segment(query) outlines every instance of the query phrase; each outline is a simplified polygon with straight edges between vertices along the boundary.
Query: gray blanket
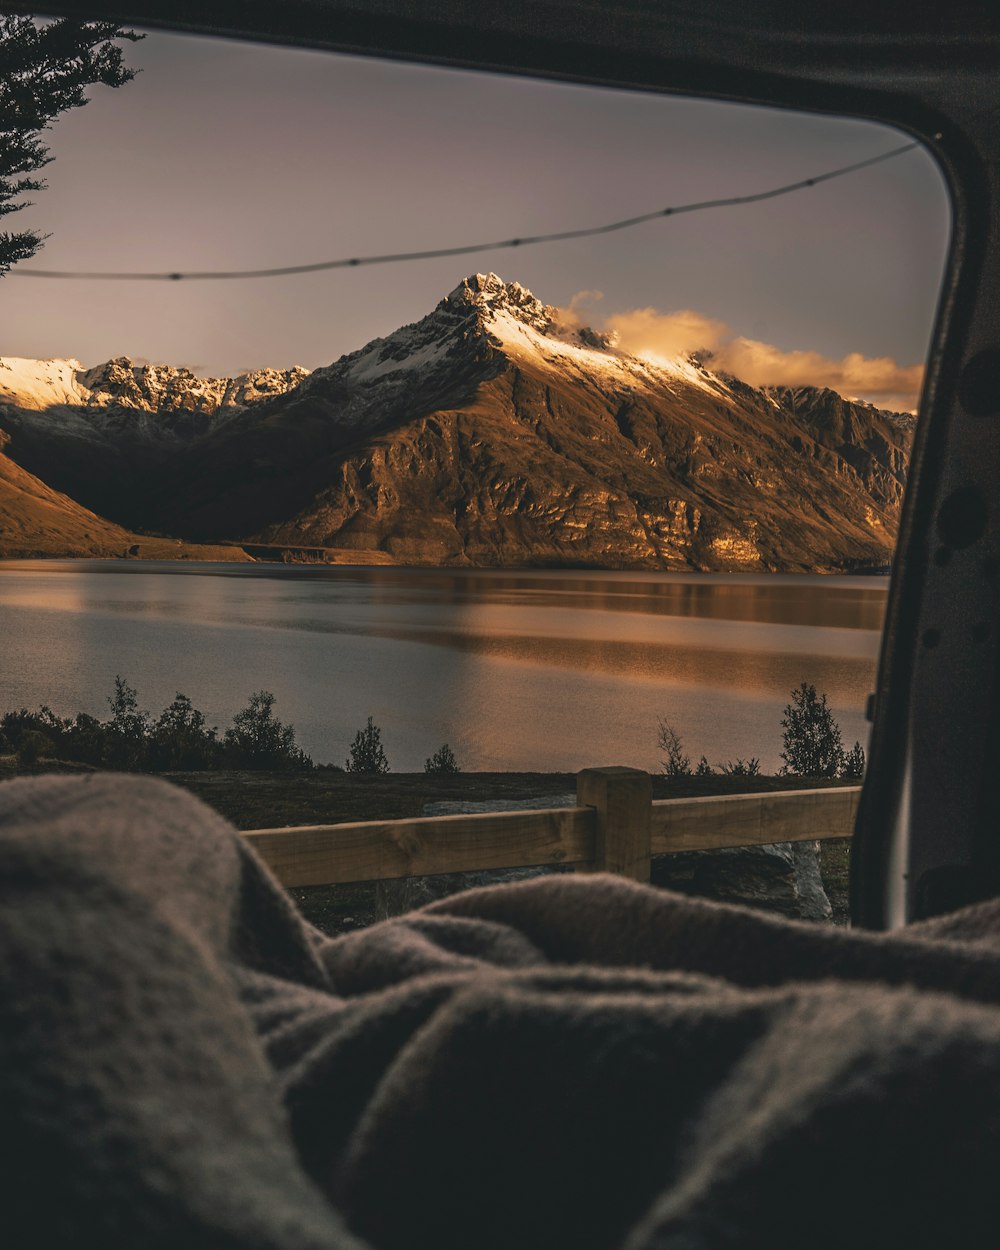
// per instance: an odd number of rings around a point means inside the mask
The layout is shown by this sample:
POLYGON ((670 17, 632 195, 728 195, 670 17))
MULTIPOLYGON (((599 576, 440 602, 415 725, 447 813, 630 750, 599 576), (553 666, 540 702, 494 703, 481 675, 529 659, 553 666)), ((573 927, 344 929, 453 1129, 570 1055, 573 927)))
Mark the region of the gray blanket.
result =
POLYGON ((337 1248, 495 1250, 692 1250, 696 1247, 838 1248, 995 1247, 1000 1239, 1000 905, 992 902, 888 937, 814 927, 679 897, 609 877, 558 876, 469 892, 336 941, 311 930, 231 826, 191 796, 157 781, 96 776, 13 781, 0 786, 0 1118, 3 1245, 12 1247, 337 1248))

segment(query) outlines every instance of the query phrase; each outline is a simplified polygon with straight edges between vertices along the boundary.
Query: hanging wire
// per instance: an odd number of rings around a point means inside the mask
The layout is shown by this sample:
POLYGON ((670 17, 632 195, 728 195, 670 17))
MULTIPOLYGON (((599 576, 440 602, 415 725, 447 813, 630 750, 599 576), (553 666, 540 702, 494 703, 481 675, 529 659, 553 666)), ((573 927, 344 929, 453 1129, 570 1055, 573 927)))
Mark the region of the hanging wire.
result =
POLYGON ((652 220, 715 209, 741 206, 782 197, 893 159, 918 148, 918 142, 911 142, 875 156, 804 179, 756 193, 671 206, 594 227, 444 248, 337 259, 291 266, 233 271, 143 272, 72 271, 14 268, 8 276, 31 278, 125 281, 156 281, 261 279, 364 266, 443 258, 602 235, 628 229, 652 220))

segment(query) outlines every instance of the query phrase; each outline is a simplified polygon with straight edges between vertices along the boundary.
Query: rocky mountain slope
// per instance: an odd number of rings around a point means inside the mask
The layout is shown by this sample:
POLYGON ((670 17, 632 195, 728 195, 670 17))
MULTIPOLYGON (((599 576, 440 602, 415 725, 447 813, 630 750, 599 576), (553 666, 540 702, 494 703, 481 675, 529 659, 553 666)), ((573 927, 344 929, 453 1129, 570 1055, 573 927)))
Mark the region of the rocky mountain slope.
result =
POLYGON ((102 556, 122 553, 132 544, 133 538, 123 529, 95 515, 65 495, 52 489, 2 454, 9 437, 0 431, 0 556, 14 555, 25 556, 43 555, 102 556))
POLYGON ((239 539, 285 547, 345 548, 411 563, 493 565, 574 565, 692 569, 833 569, 883 565, 890 560, 912 434, 904 422, 869 406, 809 388, 759 390, 684 359, 652 362, 625 355, 606 336, 568 325, 521 286, 489 274, 467 278, 426 317, 314 373, 259 374, 235 383, 120 361, 66 378, 52 363, 54 399, 31 410, 12 392, 0 415, 20 464, 117 522, 197 539, 239 539))
POLYGON ((248 559, 240 547, 189 544, 175 539, 152 538, 135 534, 98 516, 64 494, 54 490, 12 461, 5 453, 9 437, 0 429, 0 558, 64 557, 101 558, 142 555, 148 558, 238 561, 248 559))

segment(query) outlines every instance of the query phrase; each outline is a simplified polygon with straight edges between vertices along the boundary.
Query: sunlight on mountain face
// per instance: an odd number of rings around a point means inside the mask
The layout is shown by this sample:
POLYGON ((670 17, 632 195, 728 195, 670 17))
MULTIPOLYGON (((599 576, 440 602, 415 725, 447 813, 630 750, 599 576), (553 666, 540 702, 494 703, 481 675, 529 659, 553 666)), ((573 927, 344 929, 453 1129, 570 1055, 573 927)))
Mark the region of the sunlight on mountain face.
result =
MULTIPOLYGON (((479 272, 464 280, 421 320, 315 371, 270 371, 237 379, 198 379, 189 371, 116 360, 83 373, 71 362, 4 361, 11 459, 73 501, 132 530, 275 549, 377 553, 404 564, 483 566, 526 565, 793 571, 879 568, 891 560, 912 431, 910 420, 816 387, 760 389, 689 354, 653 362, 627 353, 619 339, 575 323, 521 285, 479 272)), ((10 536, 6 550, 34 552, 29 535, 10 536)), ((108 541, 116 554, 127 537, 119 533, 108 541)))

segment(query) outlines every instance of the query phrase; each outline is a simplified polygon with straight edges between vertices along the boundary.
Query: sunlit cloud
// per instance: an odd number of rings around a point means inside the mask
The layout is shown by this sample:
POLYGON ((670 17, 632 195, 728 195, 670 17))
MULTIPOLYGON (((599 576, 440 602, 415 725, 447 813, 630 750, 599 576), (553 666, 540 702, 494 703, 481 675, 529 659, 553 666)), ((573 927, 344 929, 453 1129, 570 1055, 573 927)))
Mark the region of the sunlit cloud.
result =
MULTIPOLYGON (((890 357, 869 357, 854 351, 837 360, 810 349, 787 351, 770 344, 737 335, 725 322, 690 309, 668 312, 646 307, 595 318, 603 331, 611 333, 621 350, 654 361, 696 354, 712 371, 729 373, 755 386, 804 386, 827 387, 850 399, 860 399, 890 410, 913 411, 916 407, 924 371, 922 365, 902 365, 890 357)), ((598 292, 579 292, 559 314, 570 326, 582 324, 580 306, 600 297, 598 292)))
POLYGON ((671 358, 696 352, 714 351, 730 334, 728 327, 721 321, 707 317, 693 310, 682 310, 664 314, 648 307, 608 316, 605 321, 605 328, 616 334, 619 345, 632 354, 648 357, 671 358))
POLYGON ((585 325, 594 325, 595 318, 590 314, 581 314, 580 309, 584 305, 603 300, 603 292, 596 290, 581 290, 574 294, 567 305, 555 307, 551 311, 555 313, 555 319, 562 328, 570 330, 578 329, 585 325))
POLYGON ((916 407, 923 376, 923 365, 903 366, 890 357, 871 358, 854 351, 837 360, 809 350, 783 351, 772 345, 737 336, 723 344, 707 364, 714 370, 724 370, 756 386, 778 385, 827 387, 850 399, 860 398, 884 408, 911 411, 916 407))

